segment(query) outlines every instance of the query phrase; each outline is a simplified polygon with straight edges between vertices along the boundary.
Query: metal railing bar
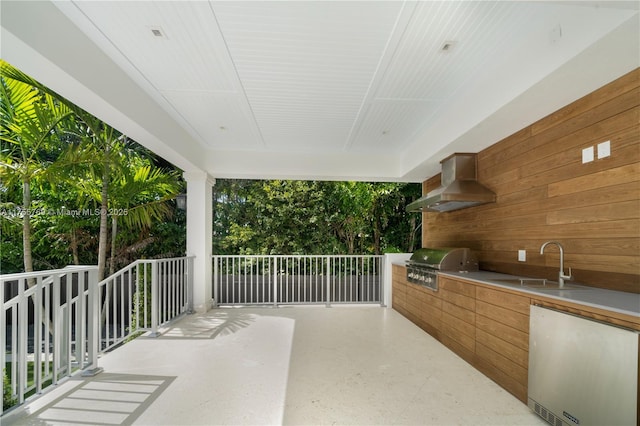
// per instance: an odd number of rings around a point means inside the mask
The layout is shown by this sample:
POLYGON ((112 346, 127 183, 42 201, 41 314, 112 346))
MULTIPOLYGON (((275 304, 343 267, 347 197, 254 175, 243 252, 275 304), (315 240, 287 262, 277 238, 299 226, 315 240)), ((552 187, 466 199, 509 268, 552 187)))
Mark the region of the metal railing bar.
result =
POLYGON ((53 288, 53 293, 52 302, 54 309, 53 308, 51 314, 52 319, 53 331, 52 343, 53 345, 52 368, 53 368, 52 375, 52 384, 55 385, 58 383, 58 379, 59 367, 61 367, 61 346, 62 342, 60 338, 62 331, 60 326, 61 310, 55 308, 61 305, 60 296, 60 277, 56 276, 52 284, 53 288))
POLYGON ((76 370, 91 371, 97 369, 97 354, 118 345, 137 330, 156 330, 163 323, 169 322, 192 309, 193 256, 180 258, 137 261, 98 283, 96 266, 78 266, 46 271, 0 275, 0 330, 4 347, 0 353, 0 366, 9 368, 8 377, 12 394, 21 405, 32 392, 39 394, 47 386, 58 383, 62 378, 73 375, 76 370), (6 282, 11 282, 13 296, 7 300, 6 282), (149 307, 153 315, 149 319, 149 307))
POLYGON ((276 306, 280 304, 345 303, 383 303, 381 285, 382 281, 381 270, 382 256, 354 255, 313 255, 309 256, 297 255, 276 255, 272 256, 260 255, 213 255, 213 291, 218 305, 248 305, 269 303, 276 306))
POLYGON ((72 319, 71 321, 73 307, 72 296, 72 285, 65 279, 65 289, 66 291, 64 315, 64 335, 66 338, 64 339, 65 353, 65 369, 68 375, 71 371, 72 338, 73 333, 72 330, 72 319))

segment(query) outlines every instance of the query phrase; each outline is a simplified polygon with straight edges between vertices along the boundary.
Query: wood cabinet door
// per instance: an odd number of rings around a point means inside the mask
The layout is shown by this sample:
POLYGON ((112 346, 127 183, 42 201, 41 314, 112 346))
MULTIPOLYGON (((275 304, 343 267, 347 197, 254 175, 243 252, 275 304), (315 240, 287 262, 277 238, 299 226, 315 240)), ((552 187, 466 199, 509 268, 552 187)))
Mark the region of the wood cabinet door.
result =
POLYGON ((527 399, 529 326, 529 307, 530 301, 528 297, 481 286, 477 286, 476 294, 476 367, 525 403, 527 399))

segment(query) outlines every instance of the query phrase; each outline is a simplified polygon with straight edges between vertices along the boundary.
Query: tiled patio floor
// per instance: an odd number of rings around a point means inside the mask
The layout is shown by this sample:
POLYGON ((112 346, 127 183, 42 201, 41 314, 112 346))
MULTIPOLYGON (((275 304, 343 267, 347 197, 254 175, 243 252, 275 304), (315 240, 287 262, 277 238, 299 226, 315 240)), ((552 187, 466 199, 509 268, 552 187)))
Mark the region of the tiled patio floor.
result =
POLYGON ((106 370, 92 379, 73 378, 2 421, 3 425, 26 424, 40 425, 59 424, 159 425, 314 424, 547 425, 520 402, 393 310, 376 307, 278 308, 217 309, 204 314, 185 317, 163 332, 160 338, 142 337, 101 358, 100 365, 106 370))

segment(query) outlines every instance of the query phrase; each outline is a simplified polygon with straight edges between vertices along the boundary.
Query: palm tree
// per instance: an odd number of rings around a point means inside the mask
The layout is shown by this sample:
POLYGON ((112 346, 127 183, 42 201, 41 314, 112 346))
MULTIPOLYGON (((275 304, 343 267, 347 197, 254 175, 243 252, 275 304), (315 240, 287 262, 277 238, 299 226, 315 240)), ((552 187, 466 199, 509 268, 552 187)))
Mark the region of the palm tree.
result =
POLYGON ((54 97, 25 82, 13 79, 7 72, 10 66, 1 61, 2 71, 0 78, 0 139, 3 143, 0 152, 0 174, 6 186, 18 182, 22 185, 23 239, 24 266, 25 272, 33 272, 33 263, 31 245, 31 185, 39 179, 48 177, 48 162, 41 158, 47 143, 58 136, 56 128, 66 119, 74 113, 65 105, 56 101, 54 97))
MULTIPOLYGON (((64 169, 68 171, 79 169, 88 174, 91 182, 96 183, 100 188, 100 223, 98 257, 98 279, 103 280, 105 271, 108 242, 108 224, 109 186, 110 181, 116 178, 122 164, 121 159, 122 154, 120 149, 127 138, 115 129, 95 117, 9 64, 0 60, 4 75, 14 80, 36 88, 67 109, 73 114, 73 119, 66 121, 67 126, 65 130, 75 136, 79 143, 70 146, 68 151, 63 155, 57 170, 64 169)), ((84 180, 79 187, 88 183, 84 180)))
POLYGON ((171 216, 174 208, 167 202, 174 198, 179 192, 181 187, 178 174, 174 171, 167 171, 153 166, 139 157, 133 157, 119 178, 111 183, 111 193, 109 207, 111 218, 111 256, 109 264, 110 274, 115 273, 116 255, 116 239, 118 232, 118 224, 120 219, 126 229, 136 232, 150 228, 155 221, 161 221, 171 216))
POLYGON ((83 112, 84 116, 72 123, 66 130, 74 134, 80 143, 69 148, 64 154, 60 166, 65 167, 71 184, 77 188, 82 196, 90 196, 100 203, 100 222, 98 252, 98 280, 102 280, 105 276, 108 240, 109 189, 111 182, 119 179, 126 163, 126 158, 123 153, 124 143, 128 138, 89 114, 83 112))
MULTIPOLYGON (((109 274, 114 274, 116 262, 118 225, 120 218, 125 227, 133 232, 150 228, 154 221, 160 221, 170 216, 173 211, 167 201, 174 198, 180 190, 180 182, 177 172, 169 172, 152 166, 150 162, 134 151, 128 150, 119 139, 111 139, 114 144, 104 144, 108 149, 102 154, 93 146, 84 144, 66 155, 71 164, 79 165, 83 164, 91 166, 86 169, 79 168, 85 175, 73 180, 84 195, 88 195, 101 203, 100 245, 99 254, 104 256, 104 261, 99 257, 99 281, 104 278, 106 254, 106 248, 101 245, 106 243, 108 230, 105 224, 106 218, 111 214, 111 245, 109 267, 109 274), (93 163, 87 158, 93 158, 101 160, 93 163)), ((101 321, 105 322, 108 298, 103 303, 101 321)), ((112 283, 107 284, 106 294, 110 294, 112 283)))

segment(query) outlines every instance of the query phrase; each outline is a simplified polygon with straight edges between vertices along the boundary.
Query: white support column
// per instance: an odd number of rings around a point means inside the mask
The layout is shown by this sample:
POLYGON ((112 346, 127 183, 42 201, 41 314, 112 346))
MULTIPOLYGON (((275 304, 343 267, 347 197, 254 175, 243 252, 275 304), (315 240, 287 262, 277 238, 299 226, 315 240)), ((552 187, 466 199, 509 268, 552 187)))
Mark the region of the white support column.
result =
POLYGON ((183 175, 187 183, 187 242, 187 255, 195 256, 193 270, 194 276, 193 300, 194 310, 199 313, 208 311, 212 306, 212 237, 213 233, 212 224, 212 190, 215 180, 205 172, 185 172, 183 175))

